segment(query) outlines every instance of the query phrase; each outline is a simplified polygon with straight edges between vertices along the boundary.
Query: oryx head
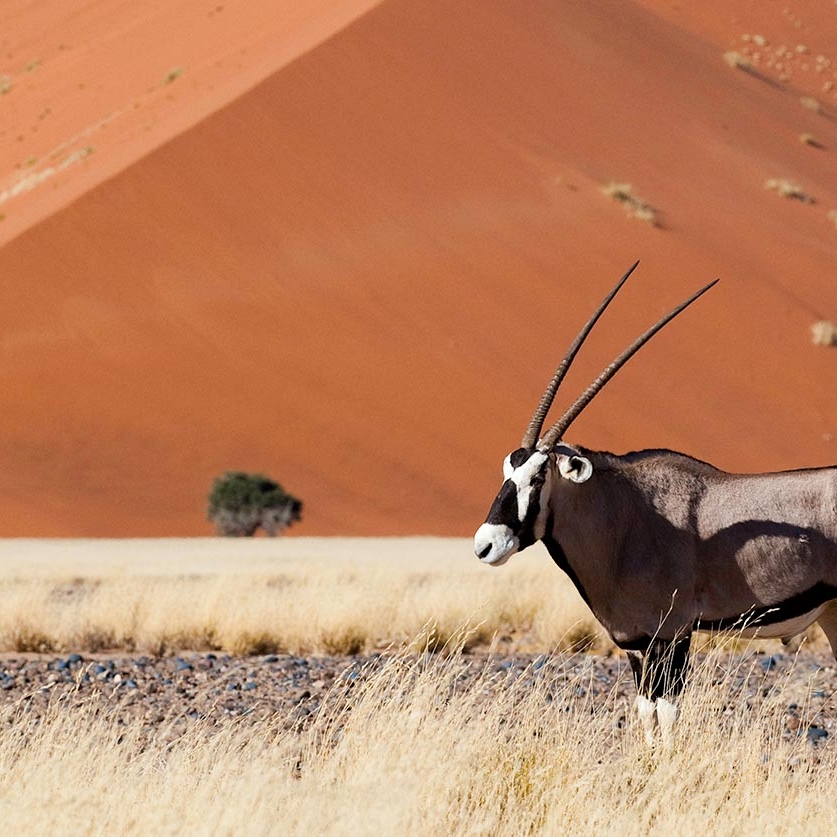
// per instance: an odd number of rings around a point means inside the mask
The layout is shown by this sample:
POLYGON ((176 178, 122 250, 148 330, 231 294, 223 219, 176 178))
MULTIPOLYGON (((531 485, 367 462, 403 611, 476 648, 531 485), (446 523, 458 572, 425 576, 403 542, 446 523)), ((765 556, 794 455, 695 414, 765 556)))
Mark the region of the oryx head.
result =
POLYGON ((533 415, 519 448, 507 456, 503 465, 504 482, 490 509, 486 520, 476 532, 474 546, 476 555, 485 563, 494 566, 501 566, 515 553, 527 547, 544 536, 551 511, 551 496, 558 490, 585 490, 585 483, 594 477, 593 464, 583 453, 561 442, 569 426, 600 390, 636 351, 669 322, 717 282, 710 283, 656 323, 613 361, 549 430, 543 437, 539 439, 543 424, 560 384, 586 337, 608 305, 636 267, 638 262, 628 270, 590 318, 575 339, 557 369, 533 415))

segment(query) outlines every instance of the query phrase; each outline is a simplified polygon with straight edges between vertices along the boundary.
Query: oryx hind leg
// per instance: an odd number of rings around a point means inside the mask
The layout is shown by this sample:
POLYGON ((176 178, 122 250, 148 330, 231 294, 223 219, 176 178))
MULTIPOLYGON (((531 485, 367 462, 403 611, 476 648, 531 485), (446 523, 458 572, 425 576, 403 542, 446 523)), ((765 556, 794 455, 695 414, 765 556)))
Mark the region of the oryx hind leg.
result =
POLYGON ((817 619, 817 623, 823 631, 830 645, 833 654, 837 660, 837 601, 831 601, 825 607, 817 619))
POLYGON ((673 742, 675 725, 680 712, 674 701, 684 687, 689 657, 690 636, 684 636, 671 640, 653 639, 644 653, 628 652, 628 657, 634 677, 638 694, 635 704, 647 742, 653 745, 655 728, 659 726, 664 746, 670 747, 673 742))

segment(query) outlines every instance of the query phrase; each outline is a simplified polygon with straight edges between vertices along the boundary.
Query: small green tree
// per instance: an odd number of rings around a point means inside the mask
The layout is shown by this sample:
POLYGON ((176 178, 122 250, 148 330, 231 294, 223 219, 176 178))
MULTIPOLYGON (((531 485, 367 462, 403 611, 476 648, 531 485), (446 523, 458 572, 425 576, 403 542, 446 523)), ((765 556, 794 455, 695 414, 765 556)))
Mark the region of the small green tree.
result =
POLYGON ((251 475, 243 472, 226 472, 223 476, 215 479, 208 500, 208 519, 214 523, 219 534, 226 536, 253 536, 260 526, 268 536, 274 536, 301 518, 302 501, 287 492, 276 482, 260 474, 251 475))

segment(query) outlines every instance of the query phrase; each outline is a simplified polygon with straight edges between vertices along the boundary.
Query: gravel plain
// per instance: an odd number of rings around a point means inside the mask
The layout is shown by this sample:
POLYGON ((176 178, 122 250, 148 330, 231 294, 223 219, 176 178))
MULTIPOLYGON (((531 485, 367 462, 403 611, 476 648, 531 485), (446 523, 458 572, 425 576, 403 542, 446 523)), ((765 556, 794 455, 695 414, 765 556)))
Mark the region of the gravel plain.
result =
MULTIPOLYGON (((238 723, 261 723, 267 718, 278 719, 287 730, 304 727, 326 703, 348 699, 353 687, 387 663, 386 654, 303 657, 277 654, 242 658, 217 652, 158 657, 114 654, 0 655, 0 716, 10 725, 23 714, 35 720, 52 708, 89 705, 92 701, 117 724, 139 723, 155 736, 174 739, 197 722, 210 730, 233 718, 238 723)), ((725 700, 724 689, 746 689, 747 703, 753 707, 778 688, 785 707, 785 731, 788 736, 806 736, 813 746, 821 746, 837 727, 837 671, 832 656, 821 650, 802 650, 795 653, 752 653, 729 674, 722 663, 717 665, 718 700, 725 700)), ((466 689, 488 671, 495 684, 527 688, 542 666, 545 676, 553 679, 555 690, 566 701, 566 680, 572 680, 574 696, 593 702, 616 699, 615 726, 623 725, 635 693, 624 656, 578 654, 559 659, 536 654, 493 656, 477 651, 464 654, 458 664, 457 689, 466 689)), ((427 654, 421 665, 437 665, 442 658, 427 654)))

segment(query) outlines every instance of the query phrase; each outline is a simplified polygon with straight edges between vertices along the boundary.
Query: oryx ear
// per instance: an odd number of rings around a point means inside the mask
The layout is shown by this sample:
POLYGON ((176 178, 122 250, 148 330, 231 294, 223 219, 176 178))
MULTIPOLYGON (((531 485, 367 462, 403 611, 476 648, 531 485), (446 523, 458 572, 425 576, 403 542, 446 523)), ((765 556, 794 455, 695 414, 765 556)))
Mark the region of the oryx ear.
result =
POLYGON ((586 481, 593 475, 593 468, 591 462, 585 457, 578 455, 558 455, 558 465, 559 471, 562 477, 576 483, 581 483, 586 481))

